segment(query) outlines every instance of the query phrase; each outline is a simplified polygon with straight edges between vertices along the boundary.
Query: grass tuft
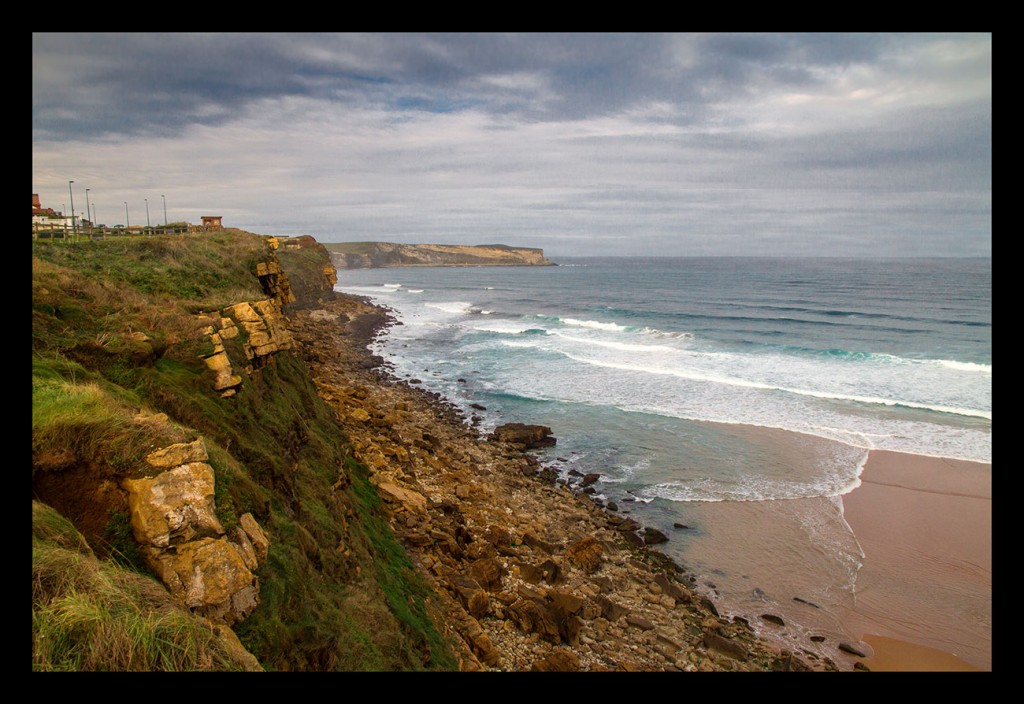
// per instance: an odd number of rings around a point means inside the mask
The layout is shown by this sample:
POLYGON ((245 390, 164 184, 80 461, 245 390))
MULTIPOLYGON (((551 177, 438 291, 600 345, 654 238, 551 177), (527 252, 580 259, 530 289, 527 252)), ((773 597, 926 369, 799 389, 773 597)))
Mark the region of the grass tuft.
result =
POLYGON ((32 561, 33 583, 33 671, 187 671, 252 669, 252 658, 220 637, 212 626, 176 603, 163 586, 151 579, 97 559, 89 553, 67 547, 66 529, 54 533, 52 528, 65 522, 49 507, 33 501, 33 540, 32 561))

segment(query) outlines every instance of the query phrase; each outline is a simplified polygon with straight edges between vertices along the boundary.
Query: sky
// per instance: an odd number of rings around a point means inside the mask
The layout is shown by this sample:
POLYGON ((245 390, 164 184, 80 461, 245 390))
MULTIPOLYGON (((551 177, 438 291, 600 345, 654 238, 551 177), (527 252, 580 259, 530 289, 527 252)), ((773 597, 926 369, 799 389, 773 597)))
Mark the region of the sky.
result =
POLYGON ((99 223, 134 225, 171 221, 199 222, 202 215, 221 215, 224 225, 267 235, 312 235, 322 242, 369 241, 542 247, 548 256, 992 256, 992 36, 985 34, 35 34, 32 43, 32 188, 45 207, 85 214, 87 197, 99 223))

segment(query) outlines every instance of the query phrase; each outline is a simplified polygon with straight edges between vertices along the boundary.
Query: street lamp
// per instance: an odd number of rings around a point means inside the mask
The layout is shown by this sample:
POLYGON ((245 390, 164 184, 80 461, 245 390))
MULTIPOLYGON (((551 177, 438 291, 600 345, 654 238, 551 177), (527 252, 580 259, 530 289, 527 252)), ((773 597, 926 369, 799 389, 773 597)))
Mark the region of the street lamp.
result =
POLYGON ((145 204, 146 204, 147 224, 147 230, 151 229, 150 228, 150 219, 148 205, 148 198, 144 198, 145 204))
POLYGON ((71 184, 75 183, 73 180, 69 180, 69 191, 71 203, 71 208, 72 224, 73 234, 77 235, 77 227, 75 221, 74 207, 73 200, 73 193, 71 184))
POLYGON ((130 223, 128 209, 127 202, 124 202, 126 214, 126 227, 129 231, 129 236, 130 234, 130 223))
POLYGON ((88 188, 86 189, 87 207, 87 220, 92 221, 92 215, 89 202, 89 195, 90 189, 88 188))
POLYGON ((166 228, 168 224, 167 219, 166 204, 166 200, 164 195, 160 195, 163 200, 163 205, 165 220, 165 228, 166 228))

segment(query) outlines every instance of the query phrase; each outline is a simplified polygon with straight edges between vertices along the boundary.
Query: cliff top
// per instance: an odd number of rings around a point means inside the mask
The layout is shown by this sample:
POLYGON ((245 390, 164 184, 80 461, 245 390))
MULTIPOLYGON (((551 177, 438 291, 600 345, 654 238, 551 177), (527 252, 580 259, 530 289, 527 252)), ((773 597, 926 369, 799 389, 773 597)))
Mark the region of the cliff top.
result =
POLYGON ((423 244, 403 244, 383 242, 346 242, 324 244, 338 268, 376 268, 418 266, 549 266, 555 264, 544 257, 543 250, 539 248, 514 247, 501 244, 475 245, 423 244))

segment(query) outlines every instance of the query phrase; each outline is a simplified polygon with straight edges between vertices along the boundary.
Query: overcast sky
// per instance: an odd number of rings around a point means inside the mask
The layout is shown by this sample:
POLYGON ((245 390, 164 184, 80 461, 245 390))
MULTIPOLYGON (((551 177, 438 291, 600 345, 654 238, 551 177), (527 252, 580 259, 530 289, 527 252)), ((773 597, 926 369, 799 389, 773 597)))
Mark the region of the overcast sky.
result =
POLYGON ((87 195, 100 223, 124 224, 126 201, 131 224, 153 223, 182 220, 198 223, 201 215, 222 215, 225 225, 264 234, 311 234, 321 241, 382 241, 537 246, 553 257, 579 255, 991 256, 992 41, 989 34, 626 34, 35 34, 33 38, 33 189, 45 206, 69 212, 72 187, 75 211, 85 214, 87 195))

